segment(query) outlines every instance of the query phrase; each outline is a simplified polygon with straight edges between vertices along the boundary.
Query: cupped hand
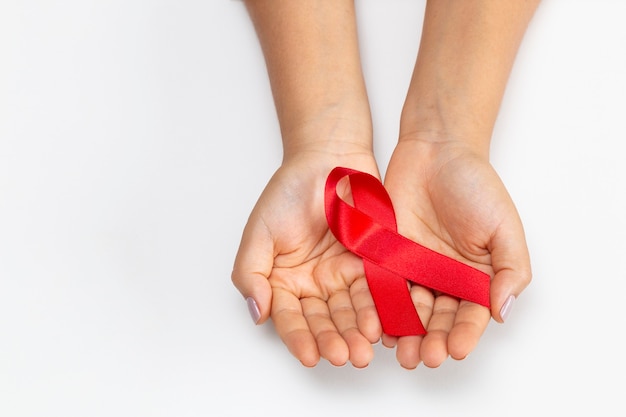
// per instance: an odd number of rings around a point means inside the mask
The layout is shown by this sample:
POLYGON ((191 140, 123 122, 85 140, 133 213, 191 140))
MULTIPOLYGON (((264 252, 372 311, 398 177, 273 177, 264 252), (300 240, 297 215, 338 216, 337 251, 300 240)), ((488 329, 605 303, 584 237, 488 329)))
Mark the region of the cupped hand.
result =
POLYGON ((453 141, 430 142, 415 139, 400 141, 394 151, 387 170, 384 183, 393 202, 396 214, 399 233, 430 248, 481 270, 492 276, 490 294, 491 309, 443 294, 436 294, 424 287, 412 285, 411 296, 428 333, 424 336, 407 336, 396 338, 384 335, 383 342, 388 347, 396 346, 396 356, 402 367, 413 369, 421 362, 430 367, 438 367, 449 357, 462 360, 474 349, 492 317, 499 322, 503 322, 517 296, 524 290, 531 280, 530 259, 520 218, 512 200, 505 187, 486 157, 475 152, 467 145, 453 141))
POLYGON ((300 152, 287 158, 270 180, 257 202, 246 224, 235 261, 232 277, 233 284, 249 302, 259 325, 271 317, 278 334, 291 353, 306 366, 315 366, 322 357, 338 367, 350 362, 356 367, 366 367, 373 358, 372 344, 379 340, 382 332, 379 320, 364 276, 362 260, 346 250, 329 231, 324 210, 324 187, 327 175, 336 166, 346 166, 380 176, 371 151, 361 149, 336 155, 325 151, 300 152))

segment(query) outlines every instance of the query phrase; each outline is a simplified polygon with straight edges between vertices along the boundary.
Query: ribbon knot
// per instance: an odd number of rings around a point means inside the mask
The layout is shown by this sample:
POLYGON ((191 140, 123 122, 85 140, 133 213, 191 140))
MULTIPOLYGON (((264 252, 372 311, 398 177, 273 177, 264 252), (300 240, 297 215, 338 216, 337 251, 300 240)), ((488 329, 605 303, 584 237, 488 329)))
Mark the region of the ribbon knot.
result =
POLYGON ((366 173, 343 167, 336 167, 328 175, 325 190, 325 209, 329 228, 337 239, 350 251, 363 259, 365 274, 384 332, 393 336, 418 335, 427 333, 410 298, 409 281, 433 290, 489 307, 489 275, 470 266, 427 248, 397 233, 397 227, 392 202, 383 185, 376 177, 366 173), (336 188, 340 180, 348 176, 354 205, 350 205, 339 197, 336 188))

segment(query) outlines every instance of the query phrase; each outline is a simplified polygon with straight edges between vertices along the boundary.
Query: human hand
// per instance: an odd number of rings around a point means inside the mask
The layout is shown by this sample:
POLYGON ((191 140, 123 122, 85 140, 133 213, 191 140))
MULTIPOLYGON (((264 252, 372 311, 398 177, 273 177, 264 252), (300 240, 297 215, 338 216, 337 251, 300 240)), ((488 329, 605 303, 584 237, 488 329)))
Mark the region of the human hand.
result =
POLYGON ((396 346, 396 356, 402 367, 413 369, 422 361, 427 367, 438 367, 449 356, 455 359, 463 359, 474 349, 492 317, 499 322, 504 321, 515 299, 531 281, 530 261, 521 220, 505 187, 485 156, 477 153, 464 143, 455 141, 432 141, 412 139, 400 141, 393 153, 385 178, 385 186, 394 204, 399 233, 432 249, 482 270, 492 276, 490 293, 491 310, 477 304, 442 294, 435 294, 427 288, 415 285, 411 289, 411 297, 428 332, 425 336, 407 336, 396 338, 383 334, 383 345, 390 347, 396 346))
POLYGON ((379 320, 364 276, 362 260, 346 250, 329 231, 324 211, 324 187, 327 176, 331 169, 339 165, 352 167, 379 176, 371 150, 359 149, 336 155, 323 151, 306 151, 289 155, 267 185, 253 210, 245 227, 232 274, 233 283, 251 305, 253 317, 259 323, 263 323, 271 316, 278 334, 291 353, 306 366, 316 366, 321 356, 337 367, 349 362, 359 368, 367 366, 373 358, 372 344, 379 340, 382 332, 379 320))

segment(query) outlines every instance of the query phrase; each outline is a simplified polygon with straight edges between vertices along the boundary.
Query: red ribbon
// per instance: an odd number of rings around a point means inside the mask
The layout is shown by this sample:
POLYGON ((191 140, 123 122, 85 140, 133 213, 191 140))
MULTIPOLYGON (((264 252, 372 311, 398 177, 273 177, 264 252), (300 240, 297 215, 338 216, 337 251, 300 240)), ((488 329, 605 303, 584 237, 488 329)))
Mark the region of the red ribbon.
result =
POLYGON ((335 167, 328 176, 325 189, 325 211, 330 230, 347 249, 363 259, 366 277, 384 332, 393 336, 419 335, 427 333, 410 298, 409 281, 442 293, 489 307, 489 275, 470 266, 429 249, 397 233, 397 227, 392 202, 381 182, 370 174, 343 167, 335 167), (348 175, 354 206, 347 203, 340 198, 336 190, 338 182, 348 175))

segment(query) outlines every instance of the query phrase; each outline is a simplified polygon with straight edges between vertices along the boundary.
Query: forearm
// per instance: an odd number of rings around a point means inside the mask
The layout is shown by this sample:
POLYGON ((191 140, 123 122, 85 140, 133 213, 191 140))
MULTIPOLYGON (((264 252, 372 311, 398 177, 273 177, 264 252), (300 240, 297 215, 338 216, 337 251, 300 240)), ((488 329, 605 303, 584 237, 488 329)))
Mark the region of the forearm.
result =
POLYGON ((462 140, 473 146, 476 151, 487 155, 491 136, 511 69, 521 40, 540 0, 428 0, 426 10, 420 50, 403 110, 400 134, 400 140, 421 137, 450 140, 462 140))
POLYGON ((256 29, 265 59, 283 140, 286 155, 305 149, 331 147, 341 153, 346 140, 357 146, 371 148, 371 117, 360 62, 353 0, 245 0, 248 10, 256 29))

